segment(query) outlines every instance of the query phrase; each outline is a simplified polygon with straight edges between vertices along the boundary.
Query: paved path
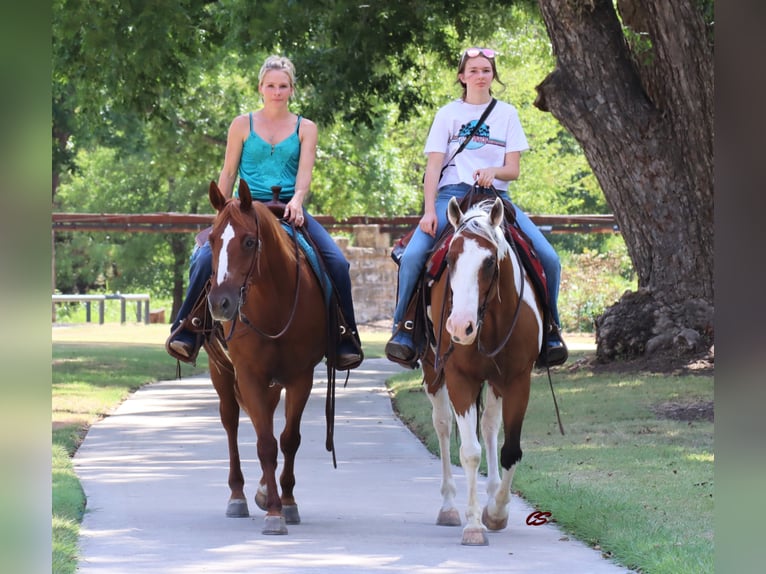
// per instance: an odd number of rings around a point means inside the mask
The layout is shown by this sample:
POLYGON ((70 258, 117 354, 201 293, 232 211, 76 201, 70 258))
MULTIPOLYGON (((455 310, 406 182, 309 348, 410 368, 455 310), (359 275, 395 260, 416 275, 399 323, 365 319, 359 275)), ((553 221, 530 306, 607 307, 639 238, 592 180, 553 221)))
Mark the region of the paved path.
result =
MULTIPOLYGON (((464 574, 469 572, 611 574, 627 572, 579 542, 565 538, 553 525, 530 527, 524 523, 532 508, 514 496, 507 530, 489 534, 489 547, 461 547, 461 528, 439 527, 434 523, 441 500, 439 492, 440 464, 395 416, 383 380, 400 369, 384 359, 372 359, 353 372, 347 388, 337 388, 335 443, 339 467, 333 469, 331 455, 324 448, 325 426, 324 414, 325 370, 320 364, 302 428, 303 441, 296 463, 296 494, 303 523, 290 526, 287 536, 265 536, 260 533, 264 514, 251 501, 259 474, 252 425, 243 417, 240 443, 251 517, 234 519, 223 516, 228 497, 226 436, 218 418, 216 396, 209 378, 200 377, 156 383, 140 389, 114 413, 92 427, 73 461, 88 500, 81 531, 80 573, 155 573, 162 574, 263 572, 268 574, 386 572, 414 574, 464 574)), ((464 512, 466 495, 462 469, 456 469, 459 508, 464 512)))

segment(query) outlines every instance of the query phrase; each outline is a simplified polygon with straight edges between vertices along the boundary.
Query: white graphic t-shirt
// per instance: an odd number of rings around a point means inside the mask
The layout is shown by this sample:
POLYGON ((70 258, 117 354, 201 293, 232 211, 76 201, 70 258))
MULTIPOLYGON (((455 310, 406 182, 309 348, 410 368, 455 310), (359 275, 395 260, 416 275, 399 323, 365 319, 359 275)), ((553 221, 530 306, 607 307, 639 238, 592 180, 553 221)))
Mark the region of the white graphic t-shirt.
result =
MULTIPOLYGON (((506 152, 526 151, 529 147, 515 107, 508 103, 498 100, 493 110, 465 148, 451 161, 441 177, 438 187, 450 184, 463 183, 474 184, 473 175, 477 169, 489 166, 503 166, 506 152)), ((439 152, 446 154, 443 161, 447 162, 471 131, 489 104, 469 104, 460 99, 449 103, 438 110, 433 121, 425 146, 424 153, 439 152)), ((509 182, 494 179, 494 187, 499 190, 507 190, 509 182)))

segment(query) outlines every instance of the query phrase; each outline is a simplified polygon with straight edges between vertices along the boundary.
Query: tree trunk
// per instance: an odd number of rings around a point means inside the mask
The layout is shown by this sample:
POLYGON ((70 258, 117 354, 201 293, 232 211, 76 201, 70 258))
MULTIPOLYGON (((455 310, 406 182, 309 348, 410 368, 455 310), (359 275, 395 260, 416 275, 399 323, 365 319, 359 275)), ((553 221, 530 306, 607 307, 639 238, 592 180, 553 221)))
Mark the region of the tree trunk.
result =
POLYGON ((712 343, 713 279, 713 67, 712 48, 701 12, 694 0, 623 0, 618 3, 624 24, 632 29, 625 34, 612 0, 539 0, 557 63, 556 68, 538 87, 537 108, 551 112, 579 141, 620 227, 638 277, 639 293, 628 293, 597 320, 598 357, 603 360, 635 357, 659 352, 681 357, 706 353, 712 343))
POLYGON ((176 319, 177 315, 185 296, 189 265, 189 253, 187 237, 183 234, 173 233, 169 239, 173 256, 173 263, 172 272, 173 278, 172 285, 172 306, 170 316, 170 322, 173 323, 176 319))

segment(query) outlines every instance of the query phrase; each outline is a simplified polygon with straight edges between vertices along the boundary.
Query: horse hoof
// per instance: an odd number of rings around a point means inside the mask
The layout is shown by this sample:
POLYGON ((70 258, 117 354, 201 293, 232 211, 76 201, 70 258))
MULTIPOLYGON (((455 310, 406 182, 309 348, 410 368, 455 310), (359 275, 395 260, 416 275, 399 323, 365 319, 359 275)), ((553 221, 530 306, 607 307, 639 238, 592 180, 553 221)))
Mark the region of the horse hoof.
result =
POLYGON ((458 510, 453 508, 448 510, 441 510, 437 518, 436 524, 442 526, 461 526, 461 519, 458 510))
POLYGON ((283 516, 266 515, 262 534, 269 535, 284 535, 288 533, 285 520, 283 516))
POLYGON ((259 488, 256 493, 254 500, 258 508, 265 511, 267 510, 267 496, 265 492, 262 492, 259 488))
POLYGON ((507 527, 508 519, 507 515, 503 518, 497 519, 490 517, 487 507, 484 507, 482 514, 482 523, 490 530, 494 531, 498 531, 503 529, 507 527))
POLYGON ((291 525, 296 524, 300 524, 301 521, 297 505, 284 505, 282 508, 282 512, 286 523, 291 525))
POLYGON ((226 516, 236 518, 245 517, 249 517, 249 512, 247 503, 246 499, 233 499, 229 500, 226 511, 226 516))
POLYGON ((468 546, 487 546, 489 542, 485 532, 483 528, 465 528, 463 534, 461 544, 468 546))

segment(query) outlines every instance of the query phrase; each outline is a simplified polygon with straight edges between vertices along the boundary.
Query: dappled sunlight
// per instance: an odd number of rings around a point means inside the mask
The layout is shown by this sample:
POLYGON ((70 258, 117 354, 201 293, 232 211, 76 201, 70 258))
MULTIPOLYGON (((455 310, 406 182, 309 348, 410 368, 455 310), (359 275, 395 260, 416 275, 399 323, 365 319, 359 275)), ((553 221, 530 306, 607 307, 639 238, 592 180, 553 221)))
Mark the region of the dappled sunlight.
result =
POLYGON ((698 462, 714 462, 714 453, 691 453, 684 456, 686 460, 698 462))
POLYGON ((645 380, 637 379, 636 380, 620 381, 612 383, 608 383, 605 387, 614 388, 637 387, 643 386, 646 382, 645 380))

